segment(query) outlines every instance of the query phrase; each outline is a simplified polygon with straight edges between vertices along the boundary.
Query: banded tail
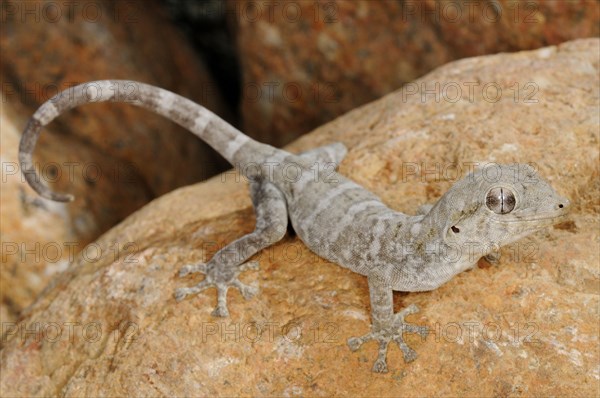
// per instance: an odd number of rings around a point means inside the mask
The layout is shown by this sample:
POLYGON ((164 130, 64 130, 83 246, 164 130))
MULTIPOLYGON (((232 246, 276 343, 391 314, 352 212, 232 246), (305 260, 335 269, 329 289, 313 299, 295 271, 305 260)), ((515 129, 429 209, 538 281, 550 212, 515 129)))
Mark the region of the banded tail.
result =
POLYGON ((32 155, 42 127, 47 125, 58 116, 66 111, 83 104, 110 101, 128 103, 144 108, 170 119, 188 130, 203 140, 231 163, 255 161, 261 158, 261 154, 273 153, 274 148, 253 140, 204 107, 190 100, 165 89, 135 81, 121 80, 102 80, 85 83, 62 91, 41 105, 28 122, 21 138, 19 149, 19 158, 21 169, 29 185, 43 197, 54 201, 67 202, 74 200, 73 195, 54 192, 42 183, 33 166, 32 155))

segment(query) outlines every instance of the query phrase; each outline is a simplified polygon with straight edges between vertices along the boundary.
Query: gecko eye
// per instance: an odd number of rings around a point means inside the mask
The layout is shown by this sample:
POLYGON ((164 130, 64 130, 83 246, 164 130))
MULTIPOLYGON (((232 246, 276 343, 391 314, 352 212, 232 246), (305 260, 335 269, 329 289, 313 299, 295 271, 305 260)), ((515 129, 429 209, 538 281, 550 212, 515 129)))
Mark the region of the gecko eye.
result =
POLYGON ((500 214, 506 214, 510 212, 514 209, 516 202, 513 192, 506 188, 501 187, 497 187, 491 189, 486 196, 486 205, 489 209, 495 213, 500 214))

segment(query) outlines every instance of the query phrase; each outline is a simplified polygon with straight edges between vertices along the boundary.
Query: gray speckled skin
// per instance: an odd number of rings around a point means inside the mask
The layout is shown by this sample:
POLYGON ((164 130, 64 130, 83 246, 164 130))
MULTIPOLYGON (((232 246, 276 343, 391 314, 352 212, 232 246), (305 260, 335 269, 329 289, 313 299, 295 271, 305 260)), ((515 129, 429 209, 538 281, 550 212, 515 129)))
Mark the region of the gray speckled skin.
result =
POLYGON ((41 128, 63 112, 83 103, 106 101, 128 102, 160 114, 180 124, 205 141, 251 179, 250 191, 257 218, 255 231, 229 244, 206 263, 185 265, 180 271, 180 276, 196 272, 206 274, 205 279, 196 286, 178 289, 174 296, 179 300, 211 287, 216 287, 218 295, 214 316, 227 316, 227 290, 232 286, 238 288, 246 299, 252 297, 259 289, 239 282, 238 275, 244 270, 258 268, 258 263, 246 261, 259 251, 278 241, 285 235, 288 217, 300 239, 318 255, 368 278, 371 304, 372 330, 367 335, 347 340, 351 349, 356 351, 365 341, 376 340, 379 344, 379 353, 373 371, 387 372, 386 356, 389 343, 395 341, 402 351, 406 362, 416 359, 416 353, 402 340, 405 331, 427 335, 427 328, 406 323, 404 317, 419 310, 413 304, 399 313, 393 313, 392 291, 425 291, 435 289, 459 273, 474 266, 480 258, 539 229, 556 223, 568 212, 569 200, 561 197, 526 164, 496 165, 474 171, 459 181, 433 206, 423 206, 419 215, 411 216, 390 209, 373 194, 336 172, 333 166, 341 161, 347 152, 344 145, 336 143, 297 155, 252 140, 201 106, 166 90, 132 81, 98 81, 75 87, 58 95, 41 106, 29 122, 22 137, 19 156, 23 172, 30 185, 41 195, 52 200, 70 201, 72 196, 51 192, 37 177, 30 160, 41 128), (485 201, 491 190, 499 187, 509 195, 496 200, 495 204, 485 201), (514 198, 514 209, 500 215, 497 209, 510 207, 514 198))

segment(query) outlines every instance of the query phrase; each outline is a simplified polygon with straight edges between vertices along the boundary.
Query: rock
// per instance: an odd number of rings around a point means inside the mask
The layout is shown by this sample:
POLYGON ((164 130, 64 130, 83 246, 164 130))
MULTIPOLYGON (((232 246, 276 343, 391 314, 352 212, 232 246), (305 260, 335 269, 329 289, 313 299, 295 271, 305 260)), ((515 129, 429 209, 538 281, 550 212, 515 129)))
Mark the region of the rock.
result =
POLYGON ((583 2, 489 0, 485 1, 388 1, 260 2, 248 0, 231 0, 227 12, 236 32, 242 72, 242 106, 243 130, 260 140, 282 145, 349 110, 380 97, 450 61, 471 56, 538 48, 572 39, 600 35, 600 8, 597 2, 583 2))
MULTIPOLYGON (((203 104, 224 117, 232 119, 202 62, 158 7, 149 7, 139 0, 120 3, 101 1, 84 1, 71 4, 37 1, 28 8, 15 2, 9 2, 5 9, 9 10, 0 43, 4 57, 1 66, 6 81, 3 86, 4 101, 11 103, 17 112, 18 123, 22 125, 37 107, 60 89, 66 89, 78 83, 107 78, 139 80, 172 90, 203 104), (27 52, 30 57, 18 57, 19 52, 27 52)), ((212 150, 185 131, 166 119, 142 109, 121 104, 95 104, 65 113, 47 129, 50 134, 42 134, 67 145, 78 142, 100 155, 78 159, 73 149, 65 149, 48 159, 61 164, 69 160, 91 163, 106 152, 110 163, 99 165, 104 174, 111 175, 118 160, 130 164, 124 175, 145 185, 145 190, 138 194, 144 203, 173 189, 213 175, 218 170, 212 150)), ((97 188, 86 186, 78 198, 103 204, 85 203, 86 208, 91 208, 97 223, 93 238, 139 207, 141 201, 119 192, 98 192, 97 188)), ((124 189, 113 182, 113 191, 124 189)), ((61 188, 68 189, 73 184, 66 182, 61 188)), ((74 172, 79 178, 83 166, 74 172)))
POLYGON ((570 198, 574 205, 570 219, 502 250, 498 266, 487 264, 458 276, 432 293, 395 293, 396 311, 413 303, 422 309, 408 320, 432 329, 426 340, 410 334, 407 339, 420 357, 406 365, 397 346, 390 349, 388 375, 371 374, 377 346, 370 342, 354 354, 346 347, 346 338, 369 331, 369 302, 366 278, 316 257, 292 234, 259 256, 260 270, 243 273, 243 282, 260 284, 261 294, 246 302, 237 291, 229 294, 231 318, 219 319, 209 316, 216 300, 214 288, 176 304, 173 293, 176 288, 193 284, 202 277, 177 278, 177 270, 187 263, 205 260, 219 247, 252 230, 254 219, 245 183, 230 173, 169 193, 142 208, 95 242, 101 255, 85 260, 82 254, 23 315, 20 324, 4 324, 0 385, 2 396, 64 395, 117 396, 175 395, 180 396, 423 396, 594 395, 598 385, 598 220, 599 58, 600 40, 588 38, 534 51, 478 57, 451 63, 414 82, 416 87, 479 82, 458 101, 410 94, 410 86, 350 112, 297 141, 289 149, 298 151, 342 140, 350 149, 339 170, 377 194, 393 209, 414 213, 421 204, 434 201, 473 164, 531 162, 559 193, 570 198), (503 92, 497 98, 482 89, 487 83, 503 92))
MULTIPOLYGON (((64 270, 68 264, 68 246, 60 245, 56 242, 73 242, 74 238, 70 233, 68 214, 68 209, 64 204, 60 204, 36 197, 34 192, 23 180, 19 172, 17 148, 21 134, 20 128, 14 124, 10 104, 3 104, 0 114, 0 138, 2 142, 0 153, 2 160, 2 189, 0 193, 2 223, 0 230, 2 235, 1 252, 2 250, 0 288, 1 308, 0 317, 3 322, 13 321, 24 306, 30 304, 43 288, 54 273, 64 270)), ((41 149, 47 151, 46 147, 41 149)))
MULTIPOLYGON (((56 243, 63 251, 70 247, 77 252, 101 234, 152 199, 176 188, 208 177, 220 170, 218 158, 208 146, 170 121, 144 110, 126 104, 93 104, 68 112, 46 127, 35 155, 45 177, 51 181, 58 172, 57 190, 73 192, 78 199, 67 207, 44 203, 21 183, 3 184, 2 231, 3 241, 24 243, 29 247, 56 243), (54 240, 62 237, 69 238, 58 242, 54 240)), ((16 163, 20 132, 37 107, 56 93, 77 83, 106 78, 139 80, 170 89, 203 104, 226 118, 230 116, 202 62, 160 10, 138 1, 116 2, 99 1, 55 2, 51 1, 9 2, 2 3, 2 33, 0 37, 2 88, 2 104, 12 109, 2 112, 2 157, 16 163)), ((2 264, 3 277, 15 288, 2 290, 2 306, 9 305, 14 316, 38 294, 49 279, 55 263, 46 261, 48 267, 28 269, 35 261, 15 261, 22 256, 20 251, 2 264), (18 281, 12 279, 18 273, 18 281)))
POLYGON ((224 10, 224 2, 220 0, 191 1, 187 0, 163 0, 163 5, 177 26, 190 40, 193 44, 195 49, 202 54, 211 75, 221 89, 224 100, 231 105, 238 104, 240 99, 240 73, 235 40, 226 20, 224 10))

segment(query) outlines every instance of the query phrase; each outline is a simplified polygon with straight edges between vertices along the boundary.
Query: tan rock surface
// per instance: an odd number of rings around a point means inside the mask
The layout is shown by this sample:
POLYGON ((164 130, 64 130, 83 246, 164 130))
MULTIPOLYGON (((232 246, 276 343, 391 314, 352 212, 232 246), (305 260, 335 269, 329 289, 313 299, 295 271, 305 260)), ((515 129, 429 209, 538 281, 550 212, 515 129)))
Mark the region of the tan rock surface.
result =
POLYGON ((600 5, 595 1, 433 0, 381 1, 363 0, 258 2, 251 0, 229 0, 228 16, 237 33, 237 45, 241 63, 243 91, 241 106, 244 130, 261 140, 283 145, 342 114, 399 88, 439 66, 456 59, 494 53, 533 49, 573 39, 600 36, 600 5))
POLYGON ((369 330, 369 308, 366 278, 312 256, 296 237, 290 236, 260 256, 260 271, 245 273, 243 281, 260 283, 261 295, 245 302, 237 292, 230 293, 231 318, 223 320, 209 316, 216 299, 214 289, 177 304, 172 291, 202 278, 176 278, 177 269, 187 263, 204 259, 218 247, 253 229, 253 217, 244 182, 236 183, 231 175, 177 190, 152 202, 96 241, 102 255, 85 260, 81 256, 25 314, 22 323, 5 331, 1 356, 0 393, 4 396, 137 396, 160 395, 193 396, 591 396, 598 394, 599 231, 599 68, 600 41, 592 38, 534 51, 466 59, 440 68, 415 83, 497 83, 504 93, 495 103, 475 89, 473 97, 454 102, 409 96, 402 90, 355 110, 322 127, 293 145, 295 151, 341 140, 351 149, 340 170, 379 195, 393 208, 412 213, 423 203, 434 201, 451 185, 455 174, 425 175, 421 171, 480 162, 532 162, 560 194, 568 196, 574 204, 571 220, 504 249, 498 267, 481 261, 478 269, 461 274, 434 292, 394 294, 397 309, 415 302, 422 310, 408 319, 433 329, 426 341, 412 335, 408 340, 420 355, 414 363, 404 364, 397 346, 390 349, 388 375, 373 375, 370 370, 377 351, 374 342, 353 353, 346 347, 346 338, 369 330), (525 92, 516 101, 509 87, 537 86, 532 102, 524 102, 525 92), (411 174, 412 165, 424 166, 411 174))
MULTIPOLYGON (((120 104, 93 104, 68 112, 44 129, 36 159, 47 180, 53 180, 52 167, 58 171, 57 190, 70 190, 78 199, 66 208, 56 204, 42 205, 40 199, 10 174, 7 178, 16 183, 5 184, 4 175, 15 170, 3 168, 1 226, 2 242, 24 244, 42 258, 38 261, 21 261, 24 250, 20 246, 17 254, 2 258, 2 274, 1 313, 15 317, 42 290, 59 261, 70 250, 77 252, 101 234, 152 199, 177 187, 195 182, 214 174, 218 170, 217 159, 210 148, 170 121, 133 106, 120 104), (45 253, 48 244, 59 247, 63 254, 45 253)), ((39 105, 61 90, 86 81, 106 78, 139 80, 170 89, 205 105, 224 117, 229 115, 203 63, 154 2, 131 1, 123 2, 94 1, 61 2, 36 0, 25 2, 3 1, 0 37, 0 66, 2 105, 1 125, 3 166, 16 163, 19 138, 27 120, 39 105)))

